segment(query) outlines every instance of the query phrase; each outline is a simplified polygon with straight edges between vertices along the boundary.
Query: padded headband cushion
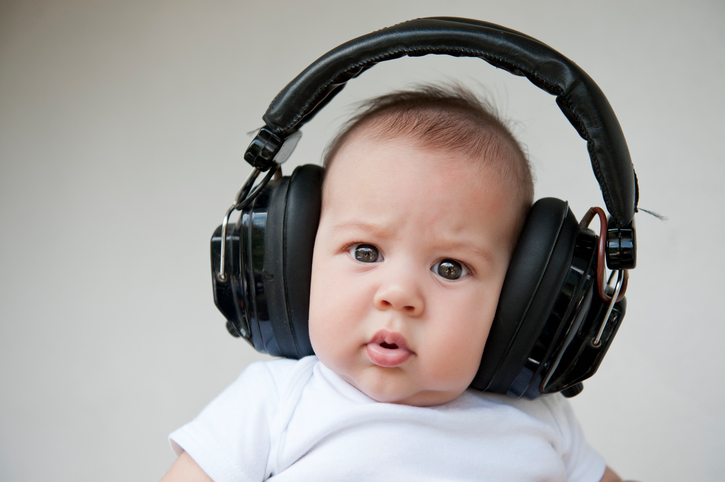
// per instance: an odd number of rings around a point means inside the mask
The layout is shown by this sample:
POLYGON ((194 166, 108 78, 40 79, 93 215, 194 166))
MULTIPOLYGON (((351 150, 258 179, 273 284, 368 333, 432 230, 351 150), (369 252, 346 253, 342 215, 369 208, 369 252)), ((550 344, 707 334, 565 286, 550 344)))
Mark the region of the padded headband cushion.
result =
POLYGON ((484 351, 480 368, 472 384, 474 388, 502 393, 506 393, 521 369, 547 320, 570 266, 579 227, 566 202, 552 198, 545 198, 536 202, 530 212, 514 252, 499 299, 498 307, 484 351))
MULTIPOLYGON (((326 53, 288 84, 273 100, 263 118, 266 124, 264 135, 278 136, 278 144, 308 121, 342 89, 348 81, 379 62, 407 56, 420 56, 430 54, 478 57, 513 74, 526 76, 533 84, 556 97, 559 107, 587 144, 593 169, 614 224, 620 227, 629 225, 634 217, 638 197, 636 179, 625 139, 618 121, 607 99, 593 80, 576 64, 544 43, 522 33, 483 21, 446 17, 415 19, 356 38, 326 53)), ((253 147, 262 141, 254 140, 253 147)))

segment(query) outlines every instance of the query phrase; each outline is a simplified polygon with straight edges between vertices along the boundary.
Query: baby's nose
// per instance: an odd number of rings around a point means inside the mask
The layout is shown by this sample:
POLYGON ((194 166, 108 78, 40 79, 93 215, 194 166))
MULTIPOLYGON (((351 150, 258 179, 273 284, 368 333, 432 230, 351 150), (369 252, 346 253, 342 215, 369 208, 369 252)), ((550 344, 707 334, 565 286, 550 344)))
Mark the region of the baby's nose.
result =
POLYGON ((422 313, 424 306, 424 299, 421 292, 420 286, 412 276, 401 276, 388 280, 380 286, 375 295, 374 300, 375 307, 380 310, 388 310, 390 309, 400 311, 410 316, 417 316, 422 313))

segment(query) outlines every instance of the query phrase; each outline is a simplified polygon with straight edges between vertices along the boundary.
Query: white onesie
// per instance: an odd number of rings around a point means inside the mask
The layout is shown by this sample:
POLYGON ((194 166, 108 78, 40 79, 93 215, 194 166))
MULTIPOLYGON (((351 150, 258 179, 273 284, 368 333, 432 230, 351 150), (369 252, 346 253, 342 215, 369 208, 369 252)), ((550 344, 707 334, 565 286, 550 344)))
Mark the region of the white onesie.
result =
POLYGON ((375 481, 379 480, 412 481, 468 480, 475 481, 600 481, 605 469, 604 460, 588 446, 568 403, 561 395, 543 397, 534 401, 520 400, 470 389, 451 402, 436 407, 418 407, 376 402, 340 378, 312 356, 299 360, 280 360, 253 363, 193 420, 170 435, 171 445, 177 455, 185 450, 214 481, 375 481))

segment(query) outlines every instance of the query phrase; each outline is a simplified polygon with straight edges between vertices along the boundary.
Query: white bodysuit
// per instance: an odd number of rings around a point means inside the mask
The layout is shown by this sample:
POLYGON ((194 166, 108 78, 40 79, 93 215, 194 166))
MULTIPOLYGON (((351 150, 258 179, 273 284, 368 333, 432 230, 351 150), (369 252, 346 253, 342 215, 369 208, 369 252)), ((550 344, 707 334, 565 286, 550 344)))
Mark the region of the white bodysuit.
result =
POLYGON ((475 481, 599 481, 605 470, 604 460, 588 446, 568 403, 559 394, 534 400, 520 400, 470 389, 451 402, 436 407, 418 407, 376 402, 340 378, 312 356, 299 360, 280 360, 253 363, 194 420, 170 435, 172 448, 178 455, 184 449, 214 481, 376 481, 380 480, 413 481, 468 480, 475 481))

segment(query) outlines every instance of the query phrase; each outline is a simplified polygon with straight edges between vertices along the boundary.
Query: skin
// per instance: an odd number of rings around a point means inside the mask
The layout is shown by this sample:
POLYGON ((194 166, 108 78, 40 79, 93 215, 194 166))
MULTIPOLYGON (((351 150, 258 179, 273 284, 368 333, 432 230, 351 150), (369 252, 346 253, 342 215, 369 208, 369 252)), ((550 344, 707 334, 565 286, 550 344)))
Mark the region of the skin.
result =
POLYGON ((327 175, 323 195, 323 207, 313 255, 310 306, 310 336, 315 353, 324 364, 362 392, 377 401, 422 406, 440 405, 458 397, 469 385, 477 371, 514 246, 510 240, 518 218, 514 204, 507 201, 507 185, 492 176, 471 174, 473 161, 419 147, 414 140, 401 138, 382 140, 357 135, 339 151, 327 175), (450 269, 464 268, 456 280, 440 275, 440 262, 450 269), (391 367, 386 362, 386 350, 392 360, 405 359, 391 367), (383 342, 398 344, 398 349, 385 349, 383 342), (361 261, 355 257, 361 252, 372 258, 361 261))
MULTIPOLYGON (((468 387, 476 372, 493 317, 513 246, 510 240, 517 216, 507 199, 507 185, 493 176, 476 175, 469 161, 418 147, 412 140, 398 139, 372 141, 359 134, 342 148, 328 172, 323 193, 323 208, 314 251, 310 305, 310 337, 316 353, 323 363, 362 392, 378 401, 423 406, 439 405, 455 399, 468 387), (394 342, 399 348, 384 348, 394 342)), ((187 453, 182 453, 161 481, 207 481, 211 480, 187 453)), ((600 482, 622 482, 608 466, 600 482)))
POLYGON ((186 452, 182 452, 169 470, 161 480, 161 482, 212 482, 212 480, 186 452))

